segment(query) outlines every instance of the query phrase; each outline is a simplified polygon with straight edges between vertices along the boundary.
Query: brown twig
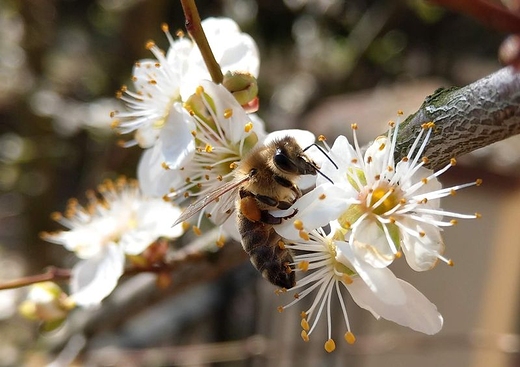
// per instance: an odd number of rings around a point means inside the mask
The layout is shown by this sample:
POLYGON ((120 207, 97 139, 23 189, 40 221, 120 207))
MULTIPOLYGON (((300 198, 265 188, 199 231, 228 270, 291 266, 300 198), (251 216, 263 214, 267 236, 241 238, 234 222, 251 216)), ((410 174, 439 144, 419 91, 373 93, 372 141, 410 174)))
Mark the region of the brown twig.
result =
POLYGON ((223 79, 223 75, 221 69, 214 56, 204 32, 201 23, 201 19, 194 0, 180 0, 182 5, 185 17, 185 25, 188 33, 195 42, 200 51, 204 61, 213 81, 218 84, 222 83, 223 79))

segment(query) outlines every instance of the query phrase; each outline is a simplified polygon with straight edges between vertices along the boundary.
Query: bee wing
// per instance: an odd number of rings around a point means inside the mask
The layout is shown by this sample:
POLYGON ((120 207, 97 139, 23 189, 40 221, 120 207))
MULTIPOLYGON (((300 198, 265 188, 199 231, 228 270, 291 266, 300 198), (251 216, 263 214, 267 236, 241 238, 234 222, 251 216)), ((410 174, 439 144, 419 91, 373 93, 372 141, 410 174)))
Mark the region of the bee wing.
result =
MULTIPOLYGON (((224 184, 208 194, 193 203, 188 206, 175 222, 173 225, 174 226, 188 219, 206 207, 206 206, 215 201, 223 195, 233 190, 238 190, 239 186, 250 179, 250 176, 246 176, 237 180, 233 180, 229 182, 224 184)), ((236 198, 236 195, 229 195, 228 201, 224 204, 226 211, 231 210, 231 212, 233 207, 229 208, 230 204, 228 203, 234 203, 234 199, 236 198)), ((227 214, 226 219, 230 216, 227 214)))

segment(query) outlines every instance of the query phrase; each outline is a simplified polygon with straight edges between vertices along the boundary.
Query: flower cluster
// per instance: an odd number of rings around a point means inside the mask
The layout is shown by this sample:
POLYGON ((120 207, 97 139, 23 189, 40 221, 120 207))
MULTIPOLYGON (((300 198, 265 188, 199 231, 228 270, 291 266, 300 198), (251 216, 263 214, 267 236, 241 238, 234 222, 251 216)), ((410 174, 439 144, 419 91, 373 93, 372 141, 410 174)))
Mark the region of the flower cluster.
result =
POLYGON ((96 305, 112 292, 124 270, 127 257, 141 254, 160 237, 176 238, 183 234, 182 226, 171 227, 171 221, 180 215, 180 208, 160 199, 146 197, 140 191, 136 181, 130 181, 122 178, 115 182, 107 181, 98 188, 98 194, 92 191, 87 193, 88 205, 82 207, 76 199, 70 200, 65 214, 57 213, 53 214, 53 218, 69 230, 42 234, 42 238, 50 242, 62 245, 68 250, 73 251, 81 260, 73 267, 70 284, 72 302, 79 306, 91 306, 96 305))
POLYGON ((440 260, 452 266, 452 261, 443 256, 445 246, 441 236, 442 228, 457 224, 457 219, 479 218, 479 214, 464 214, 445 211, 440 208, 440 199, 468 186, 480 185, 481 180, 442 189, 438 177, 456 163, 454 159, 445 167, 436 172, 424 167, 428 160, 422 154, 435 127, 433 123, 426 123, 405 157, 396 163, 395 157, 398 123, 390 122, 387 135, 378 137, 363 154, 356 138, 357 125, 353 125, 354 141, 353 147, 344 136, 338 137, 332 147, 327 147, 332 163, 325 160, 321 168, 322 175, 316 178, 316 187, 297 201, 286 213, 297 212, 292 218, 275 227, 276 231, 291 243, 288 247, 296 250, 295 269, 303 275, 293 290, 303 289, 287 307, 294 305, 313 290, 317 290, 317 296, 310 309, 302 314, 302 337, 306 341, 325 308, 327 314, 329 339, 325 345, 327 351, 334 351, 334 342, 331 338, 330 302, 333 293, 337 294, 345 317, 347 332, 344 338, 350 343, 355 340, 349 326, 345 305, 340 290, 344 286, 359 306, 368 310, 377 318, 382 317, 427 334, 437 333, 442 327, 443 320, 436 307, 411 285, 395 277, 387 267, 404 253, 409 266, 417 271, 429 270, 440 260), (329 233, 323 232, 326 227, 331 229, 329 233))
MULTIPOLYGON (((126 105, 126 110, 113 112, 114 126, 118 132, 135 134, 124 146, 138 145, 144 149, 137 171, 139 185, 125 181, 103 184, 98 193, 89 193, 89 206, 81 206, 73 200, 64 215, 55 215, 55 219, 70 230, 42 235, 47 240, 64 246, 82 258, 73 269, 70 300, 81 306, 96 305, 113 290, 124 271, 124 262, 142 254, 161 237, 175 238, 183 234, 183 226, 172 226, 181 215, 179 205, 201 199, 193 228, 197 234, 202 218, 208 218, 228 235, 240 241, 235 214, 236 191, 221 188, 236 177, 237 168, 253 149, 290 135, 304 148, 314 144, 315 136, 307 131, 287 130, 266 134, 263 122, 253 113, 259 64, 258 52, 254 41, 229 19, 208 19, 202 23, 211 47, 227 79, 221 85, 210 81, 201 54, 192 42, 181 35, 176 39, 163 27, 170 45, 166 53, 150 41, 147 46, 155 58, 138 61, 133 70, 133 90, 123 86, 118 96, 126 105)), ((301 313, 302 338, 307 341, 323 314, 327 318, 328 334, 325 349, 333 352, 331 301, 337 297, 344 317, 346 343, 354 343, 355 337, 350 327, 344 296, 346 291, 359 306, 369 311, 377 318, 382 317, 426 334, 435 334, 442 328, 443 320, 435 305, 410 284, 396 277, 388 267, 394 260, 403 256, 413 270, 424 271, 433 268, 440 260, 450 265, 452 261, 443 256, 445 246, 441 236, 441 229, 456 224, 458 219, 478 218, 479 214, 464 214, 445 211, 440 206, 440 199, 468 186, 479 185, 481 181, 444 188, 437 178, 455 164, 455 160, 436 172, 426 168, 425 148, 435 130, 434 123, 426 123, 404 157, 397 161, 395 156, 399 123, 390 122, 387 134, 378 138, 363 152, 356 138, 356 125, 352 126, 354 136, 353 145, 342 135, 330 146, 321 138, 324 148, 316 157, 307 151, 297 158, 318 173, 293 183, 295 163, 278 151, 265 166, 275 172, 282 171, 285 165, 293 174, 275 176, 272 181, 291 193, 279 199, 252 192, 251 197, 263 207, 291 208, 269 212, 256 207, 261 227, 267 224, 272 231, 259 231, 257 237, 263 235, 277 239, 275 250, 268 249, 272 255, 288 249, 294 261, 282 268, 297 271, 298 278, 293 288, 295 299, 278 310, 296 306, 302 298, 315 294, 311 307, 301 313), (296 185, 308 192, 302 196, 296 185)))

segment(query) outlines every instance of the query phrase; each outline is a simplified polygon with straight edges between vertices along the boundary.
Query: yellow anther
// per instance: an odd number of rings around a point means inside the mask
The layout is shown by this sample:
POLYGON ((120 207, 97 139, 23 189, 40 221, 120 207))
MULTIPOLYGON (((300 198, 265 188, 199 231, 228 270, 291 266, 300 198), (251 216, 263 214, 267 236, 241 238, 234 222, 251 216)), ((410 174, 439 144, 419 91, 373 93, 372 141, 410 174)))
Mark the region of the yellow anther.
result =
POLYGON ((380 151, 384 150, 384 149, 386 146, 386 144, 384 143, 380 145, 379 148, 380 151))
POLYGON ((356 339, 353 333, 349 331, 345 333, 344 337, 347 343, 350 344, 354 344, 356 340, 356 339))
POLYGON ((301 220, 297 219, 298 220, 295 220, 293 224, 296 229, 299 230, 303 230, 304 226, 303 228, 303 222, 301 220))
POLYGON ((201 228, 196 227, 198 226, 193 226, 192 229, 194 233, 198 236, 200 236, 202 233, 200 229, 201 228))
POLYGON ((309 267, 309 261, 304 260, 304 261, 299 262, 298 265, 298 269, 304 271, 304 272, 308 271, 309 267))
POLYGON ((211 153, 213 151, 213 147, 211 145, 207 144, 205 147, 205 152, 207 153, 211 153))
POLYGON ((453 260, 449 259, 447 263, 447 265, 453 267, 454 265, 454 264, 453 260))
POLYGON ((301 336, 303 340, 303 341, 308 342, 310 339, 306 331, 304 330, 302 330, 301 335, 301 336))
POLYGON ((280 240, 277 244, 279 248, 283 250, 284 248, 285 250, 285 244, 284 242, 280 240))
POLYGON ((351 129, 353 130, 357 130, 358 129, 358 125, 356 123, 352 123, 354 124, 351 124, 351 129))
POLYGON ((303 318, 307 318, 307 313, 304 311, 303 310, 300 314, 300 317, 303 318))
POLYGON ((422 180, 421 178, 421 182, 424 184, 427 184, 428 182, 428 178, 424 178, 422 180))
POLYGON ((476 182, 476 186, 480 186, 483 182, 483 180, 481 179, 477 179, 476 182))
POLYGON ((175 33, 178 38, 183 38, 185 36, 184 32, 180 29, 175 32, 177 33, 175 33))
POLYGON ((244 127, 244 131, 247 133, 251 131, 253 127, 253 123, 251 121, 247 123, 246 123, 244 127))
POLYGON ((426 235, 427 234, 423 231, 420 231, 419 234, 420 237, 425 237, 426 235))
POLYGON ((152 41, 148 41, 145 46, 145 48, 149 50, 155 46, 155 43, 152 41))
POLYGON ((397 112, 398 115, 401 116, 405 113, 403 111, 399 109, 397 112))
POLYGON ((161 29, 164 33, 169 32, 169 25, 168 27, 167 23, 162 23, 161 25, 161 29))
POLYGON ((476 212, 475 214, 475 218, 478 219, 480 219, 482 217, 481 213, 476 212))
POLYGON ((391 120, 389 122, 388 120, 388 125, 393 128, 395 125, 395 121, 391 120))
POLYGON ((367 163, 371 163, 373 159, 370 155, 367 159, 367 163))
POLYGON ((182 222, 182 225, 181 223, 183 231, 185 232, 190 228, 190 224, 187 222, 182 222))
POLYGON ((224 236, 220 236, 216 242, 217 247, 222 248, 225 244, 225 240, 224 236))
POLYGON ((191 131, 191 135, 194 137, 196 137, 197 133, 196 130, 192 130, 194 131, 191 131))
POLYGON ((199 85, 196 89, 196 94, 200 96, 204 93, 204 89, 203 87, 199 85))
POLYGON ((430 161, 428 157, 422 157, 421 159, 424 164, 428 164, 430 161))
POLYGON ((236 162, 232 162, 229 166, 231 170, 232 168, 232 170, 234 169, 238 166, 236 162))
POLYGON ((450 224, 453 225, 457 225, 458 223, 459 222, 455 219, 451 219, 453 220, 450 220, 450 224))
POLYGON ((455 166, 457 163, 456 159, 455 158, 451 158, 450 160, 450 164, 451 166, 455 166))
POLYGON ((306 241, 309 241, 310 238, 308 233, 306 231, 302 230, 300 230, 299 233, 299 237, 306 241))
POLYGON ((52 220, 57 221, 61 220, 63 216, 62 215, 61 213, 57 212, 52 212, 50 216, 52 220))
POLYGON ((230 108, 224 110, 224 118, 227 119, 231 118, 233 115, 233 110, 230 108))
POLYGON ((343 283, 347 285, 348 285, 353 283, 353 279, 348 275, 343 273, 341 278, 343 283))
POLYGON ((401 251, 397 251, 394 256, 395 256, 396 259, 398 259, 402 257, 402 253, 401 251))
POLYGON ((330 339, 326 341, 324 345, 325 350, 329 353, 333 352, 335 349, 336 348, 335 343, 333 339, 330 339))
POLYGON ((457 192, 456 191, 455 189, 451 189, 450 191, 450 195, 453 196, 455 196, 457 192))
POLYGON ((319 135, 318 137, 318 141, 322 142, 325 141, 326 141, 326 137, 323 135, 319 135))
POLYGON ((162 168, 166 170, 169 170, 170 169, 169 165, 165 162, 162 162, 161 165, 162 168))
POLYGON ((326 196, 324 193, 319 196, 319 200, 323 200, 327 197, 326 196))
POLYGON ((277 309, 279 313, 282 313, 284 311, 284 307, 282 306, 278 306, 277 309))
POLYGON ((308 331, 310 330, 310 327, 306 319, 302 319, 301 322, 301 326, 303 330, 308 331))

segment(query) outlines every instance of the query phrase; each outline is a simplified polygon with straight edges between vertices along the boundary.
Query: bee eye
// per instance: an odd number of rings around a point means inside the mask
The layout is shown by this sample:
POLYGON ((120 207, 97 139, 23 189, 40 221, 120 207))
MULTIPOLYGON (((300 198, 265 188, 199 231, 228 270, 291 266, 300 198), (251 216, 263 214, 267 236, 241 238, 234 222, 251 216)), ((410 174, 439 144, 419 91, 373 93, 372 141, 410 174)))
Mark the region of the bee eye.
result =
POLYGON ((282 151, 278 149, 274 157, 274 162, 277 168, 278 168, 283 171, 290 173, 298 173, 298 168, 295 163, 288 158, 282 151))

